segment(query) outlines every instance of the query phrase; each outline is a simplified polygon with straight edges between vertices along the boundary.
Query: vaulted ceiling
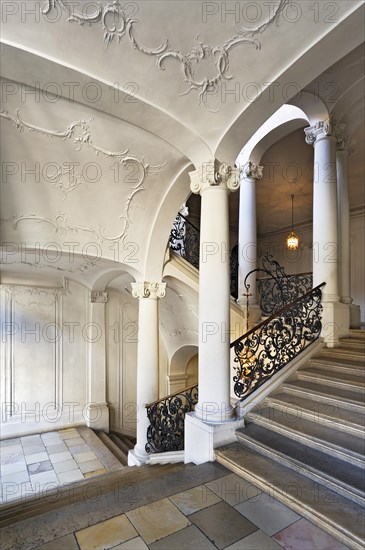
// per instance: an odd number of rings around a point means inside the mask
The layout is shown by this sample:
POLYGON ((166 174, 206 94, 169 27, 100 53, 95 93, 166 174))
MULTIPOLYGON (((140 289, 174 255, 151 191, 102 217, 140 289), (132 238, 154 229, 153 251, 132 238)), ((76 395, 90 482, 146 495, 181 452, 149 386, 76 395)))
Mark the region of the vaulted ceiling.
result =
MULTIPOLYGON (((214 156, 233 164, 239 152, 261 124, 285 103, 295 100, 300 90, 314 91, 327 104, 328 110, 347 123, 351 132, 361 141, 363 129, 363 1, 346 0, 336 3, 278 0, 272 3, 179 1, 75 2, 68 0, 2 2, 1 84, 2 88, 2 236, 9 270, 24 270, 36 276, 41 265, 44 273, 73 276, 92 286, 105 285, 109 272, 116 276, 124 268, 135 276, 159 276, 163 262, 164 248, 174 215, 189 193, 188 170, 214 156), (27 255, 24 262, 21 242, 27 250, 48 247, 49 257, 27 255)), ((273 192, 273 215, 270 223, 259 217, 259 231, 266 232, 285 222, 290 182, 276 181, 273 188, 263 179, 258 196, 259 209, 265 210, 267 198, 273 192)), ((293 156, 307 166, 311 153, 298 130, 265 152, 282 162, 293 156)), ((310 168, 299 186, 303 199, 303 220, 310 215, 310 168)), ((364 166, 356 161, 352 170, 353 180, 359 182, 364 166)), ((363 200, 358 182, 352 189, 352 205, 363 200)), ((231 202, 237 206, 238 194, 231 202)))

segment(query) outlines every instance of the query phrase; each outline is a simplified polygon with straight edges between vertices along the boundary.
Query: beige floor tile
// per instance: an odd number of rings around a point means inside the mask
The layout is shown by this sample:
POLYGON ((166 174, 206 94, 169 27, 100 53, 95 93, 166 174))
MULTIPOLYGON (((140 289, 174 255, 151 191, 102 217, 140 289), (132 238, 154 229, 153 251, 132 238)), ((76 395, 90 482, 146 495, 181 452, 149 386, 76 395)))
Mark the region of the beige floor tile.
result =
POLYGON ((80 470, 84 473, 88 473, 91 472, 96 471, 103 468, 102 464, 98 459, 90 461, 80 463, 79 466, 80 470))
POLYGON ((249 499, 258 498, 261 493, 261 490, 249 482, 235 474, 230 474, 205 484, 209 489, 215 493, 232 506, 234 506, 249 499))
POLYGON ((74 455, 74 459, 79 463, 86 462, 97 459, 97 457, 93 451, 87 451, 89 452, 84 452, 77 454, 74 455))
POLYGON ((56 474, 61 484, 69 483, 77 481, 84 479, 84 477, 82 473, 79 469, 75 469, 75 470, 68 471, 56 474))
POLYGON ((58 432, 60 436, 62 439, 79 438, 80 436, 76 429, 69 429, 65 430, 61 430, 58 432))
POLYGON ((207 507, 217 503, 221 501, 221 498, 208 489, 205 485, 201 485, 194 488, 180 493, 169 498, 185 515, 190 514, 207 507))
POLYGON ((54 464, 65 461, 70 460, 73 458, 70 452, 69 451, 65 451, 63 452, 52 454, 49 455, 49 459, 51 460, 52 464, 54 464))
POLYGON ((85 441, 79 436, 77 437, 73 437, 69 439, 68 438, 64 438, 63 440, 65 444, 69 447, 78 446, 76 445, 81 445, 85 444, 85 441))
POLYGON ((126 516, 123 514, 81 530, 75 533, 79 545, 81 550, 106 549, 111 548, 119 544, 134 538, 138 536, 138 534, 126 516))
POLYGON ((78 466, 76 462, 72 459, 71 460, 67 460, 62 462, 56 463, 53 466, 54 470, 57 474, 69 471, 78 469, 78 466))
POLYGON ((137 538, 133 539, 121 544, 119 544, 111 549, 114 550, 148 550, 148 548, 141 538, 137 537, 137 538))
POLYGON ((165 498, 129 512, 126 514, 147 545, 159 539, 167 536, 185 527, 191 523, 188 520, 169 499, 165 498))

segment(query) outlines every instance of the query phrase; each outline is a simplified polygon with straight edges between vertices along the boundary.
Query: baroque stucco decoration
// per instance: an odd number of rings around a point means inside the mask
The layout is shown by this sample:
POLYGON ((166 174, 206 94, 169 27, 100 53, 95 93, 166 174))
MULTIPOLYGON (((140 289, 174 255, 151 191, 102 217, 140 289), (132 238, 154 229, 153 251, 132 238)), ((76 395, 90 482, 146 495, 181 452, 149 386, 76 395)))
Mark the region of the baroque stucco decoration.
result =
POLYGON ((134 35, 134 27, 139 21, 133 18, 136 12, 127 13, 126 9, 136 6, 128 2, 123 8, 118 0, 105 5, 96 5, 94 14, 88 15, 73 9, 63 0, 48 0, 42 11, 46 15, 53 9, 58 9, 66 11, 68 15, 67 22, 78 22, 80 25, 101 23, 104 33, 104 41, 107 46, 117 37, 119 43, 123 37, 127 36, 133 48, 146 55, 155 57, 158 66, 161 70, 165 70, 164 63, 166 59, 173 59, 180 63, 183 78, 187 85, 187 89, 179 95, 187 95, 193 90, 199 90, 199 103, 205 105, 208 93, 216 92, 223 80, 230 80, 234 79, 234 74, 228 74, 230 53, 233 48, 239 45, 244 44, 253 46, 257 49, 261 49, 261 42, 257 37, 265 32, 267 28, 273 24, 278 25, 281 16, 285 8, 289 5, 291 0, 279 0, 277 5, 266 21, 254 28, 248 29, 238 25, 236 33, 221 46, 211 46, 200 41, 196 38, 197 45, 190 50, 187 54, 171 48, 168 39, 164 38, 160 46, 156 48, 149 48, 141 44, 134 35), (203 60, 210 60, 214 65, 217 74, 212 77, 205 76, 199 80, 196 76, 194 68, 203 60))
POLYGON ((34 221, 48 223, 53 227, 56 233, 60 232, 64 234, 68 232, 72 233, 85 232, 91 234, 101 243, 108 241, 114 243, 119 243, 125 238, 130 222, 130 210, 133 200, 137 193, 144 190, 143 184, 147 176, 152 173, 156 173, 166 166, 166 163, 153 166, 145 163, 144 159, 139 159, 134 155, 130 154, 128 150, 116 152, 109 151, 94 144, 92 137, 91 129, 87 121, 82 120, 71 123, 66 130, 53 131, 38 127, 22 120, 18 108, 14 116, 5 111, 1 112, 0 116, 4 119, 12 122, 17 129, 21 132, 27 131, 34 132, 52 138, 59 138, 63 140, 72 140, 74 151, 80 151, 85 146, 91 149, 97 155, 102 155, 114 159, 124 167, 130 162, 138 167, 139 175, 137 182, 127 186, 131 194, 125 199, 124 215, 118 217, 123 225, 122 231, 117 236, 106 236, 104 226, 98 225, 96 229, 85 226, 69 224, 65 214, 60 212, 52 219, 34 214, 16 215, 6 219, 1 219, 0 223, 11 223, 15 231, 20 222, 33 220, 34 221))

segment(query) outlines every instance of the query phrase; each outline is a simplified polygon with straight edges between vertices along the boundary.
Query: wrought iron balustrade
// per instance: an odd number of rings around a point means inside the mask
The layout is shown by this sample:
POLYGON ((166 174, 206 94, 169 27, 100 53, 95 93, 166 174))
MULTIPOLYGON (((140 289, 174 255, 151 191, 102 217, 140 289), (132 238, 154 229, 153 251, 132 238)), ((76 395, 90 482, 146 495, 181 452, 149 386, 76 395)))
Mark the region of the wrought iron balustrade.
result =
POLYGON ((258 292, 260 297, 260 308, 264 316, 269 316, 292 302, 307 292, 312 288, 313 280, 312 273, 306 273, 287 275, 283 266, 273 259, 271 255, 267 254, 262 258, 262 267, 256 269, 247 274, 244 281, 246 292, 249 293, 250 286, 247 282, 251 274, 255 272, 259 273, 263 273, 267 276, 256 280, 258 292))
POLYGON ((184 423, 186 413, 193 411, 198 400, 198 386, 195 385, 165 397, 162 399, 146 405, 148 418, 150 422, 147 432, 147 437, 146 452, 151 453, 184 450, 184 423))
MULTIPOLYGON (((199 269, 200 235, 200 230, 183 215, 179 213, 176 217, 170 234, 169 243, 170 248, 182 257, 197 269, 199 269)), ((231 255, 230 260, 230 267, 231 295, 237 298, 238 296, 238 262, 231 255)))
POLYGON ((233 379, 234 385, 234 393, 242 400, 256 390, 270 378, 319 338, 322 326, 321 321, 322 304, 321 306, 322 288, 325 283, 323 283, 300 297, 236 340, 231 345, 235 351, 236 374, 233 379))

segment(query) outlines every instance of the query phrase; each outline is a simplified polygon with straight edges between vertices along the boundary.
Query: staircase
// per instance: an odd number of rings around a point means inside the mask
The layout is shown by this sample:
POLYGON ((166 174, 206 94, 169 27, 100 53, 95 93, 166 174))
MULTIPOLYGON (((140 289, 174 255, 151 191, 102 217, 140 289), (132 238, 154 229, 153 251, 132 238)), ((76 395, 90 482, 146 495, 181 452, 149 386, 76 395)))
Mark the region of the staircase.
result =
POLYGON ((128 454, 129 450, 133 449, 136 442, 134 438, 119 433, 113 432, 107 434, 101 431, 97 433, 98 437, 109 450, 118 460, 123 466, 128 466, 128 454))
POLYGON ((286 381, 273 393, 245 416, 246 427, 237 432, 237 442, 216 449, 216 460, 270 494, 340 540, 350 548, 359 549, 365 546, 364 520, 365 488, 364 426, 365 414, 364 392, 365 380, 365 331, 352 329, 350 337, 341 339, 340 347, 332 349, 326 348, 307 362, 296 374, 293 379, 286 381))

